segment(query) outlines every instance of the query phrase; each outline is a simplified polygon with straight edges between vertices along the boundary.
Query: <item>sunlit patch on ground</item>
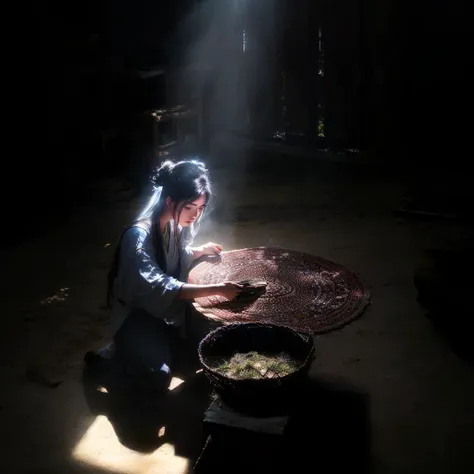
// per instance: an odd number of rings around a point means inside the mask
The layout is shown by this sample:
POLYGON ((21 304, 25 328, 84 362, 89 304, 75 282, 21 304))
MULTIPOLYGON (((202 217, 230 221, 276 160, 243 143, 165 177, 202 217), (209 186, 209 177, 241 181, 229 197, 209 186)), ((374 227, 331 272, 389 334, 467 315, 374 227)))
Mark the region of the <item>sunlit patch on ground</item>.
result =
MULTIPOLYGON (((72 454, 75 461, 93 467, 102 469, 119 474, 125 473, 130 474, 180 474, 188 473, 190 464, 188 459, 175 455, 175 450, 172 444, 166 443, 162 445, 152 453, 140 453, 129 449, 122 445, 118 439, 111 424, 106 417, 101 415, 97 418, 74 449, 72 454)), ((165 436, 165 427, 157 427, 157 438, 165 436)))
POLYGON ((176 377, 172 377, 168 390, 171 391, 175 389, 184 383, 184 380, 181 379, 176 377))

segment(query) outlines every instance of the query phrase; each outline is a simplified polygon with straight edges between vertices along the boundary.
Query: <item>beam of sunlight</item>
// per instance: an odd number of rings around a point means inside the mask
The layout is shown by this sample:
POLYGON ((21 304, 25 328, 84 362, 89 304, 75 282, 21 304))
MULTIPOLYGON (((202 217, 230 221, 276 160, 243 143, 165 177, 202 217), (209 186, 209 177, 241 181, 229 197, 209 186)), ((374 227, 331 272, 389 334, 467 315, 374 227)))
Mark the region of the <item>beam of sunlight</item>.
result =
MULTIPOLYGON (((168 443, 161 445, 157 450, 150 454, 139 453, 127 448, 120 443, 109 420, 101 414, 96 419, 74 449, 72 453, 73 459, 78 463, 119 474, 140 474, 163 473, 184 474, 189 472, 191 462, 186 458, 177 456, 173 445, 168 443)), ((157 437, 163 437, 166 429, 157 427, 157 437)))

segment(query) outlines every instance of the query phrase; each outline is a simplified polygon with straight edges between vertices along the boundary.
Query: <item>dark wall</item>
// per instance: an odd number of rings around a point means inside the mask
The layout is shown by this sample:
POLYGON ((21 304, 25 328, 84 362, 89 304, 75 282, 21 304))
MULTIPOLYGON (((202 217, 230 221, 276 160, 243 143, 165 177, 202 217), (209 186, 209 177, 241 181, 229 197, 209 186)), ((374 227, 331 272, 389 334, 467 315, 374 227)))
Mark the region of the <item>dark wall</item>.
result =
POLYGON ((32 200, 35 210, 28 219, 19 219, 28 226, 30 220, 41 221, 43 215, 73 212, 74 203, 82 200, 90 181, 98 177, 110 175, 129 165, 131 153, 128 137, 140 111, 147 107, 158 106, 163 96, 157 84, 155 92, 149 83, 143 83, 134 72, 134 66, 169 63, 173 37, 171 33, 178 17, 189 2, 170 1, 74 0, 67 2, 48 0, 19 5, 8 13, 9 35, 8 52, 2 59, 8 85, 5 89, 7 99, 13 102, 12 110, 4 111, 4 118, 12 132, 4 148, 10 147, 7 176, 9 186, 2 186, 4 218, 18 220, 20 214, 17 199, 32 200), (103 146, 108 139, 107 151, 103 146))
MULTIPOLYGON (((64 196, 72 196, 89 177, 130 158, 124 136, 133 124, 134 115, 151 103, 132 70, 154 63, 176 64, 187 43, 194 41, 184 18, 194 2, 155 0, 94 0, 66 2, 51 1, 44 3, 35 2, 18 20, 13 43, 17 48, 14 59, 7 67, 15 84, 16 115, 10 119, 16 129, 12 180, 22 187, 26 169, 31 177, 28 185, 36 197, 47 195, 64 203, 64 196), (108 160, 104 160, 101 130, 119 131, 111 144, 108 160)), ((461 0, 429 2, 354 0, 292 2, 277 0, 294 9, 305 4, 308 11, 304 23, 310 37, 321 20, 325 20, 331 32, 332 44, 327 45, 327 62, 326 91, 334 104, 333 125, 334 133, 363 133, 365 147, 379 159, 389 159, 430 166, 436 161, 433 155, 442 154, 445 160, 455 155, 457 166, 462 168, 463 162, 459 157, 469 149, 471 86, 468 68, 471 62, 469 17, 461 0), (362 76, 357 76, 358 60, 364 68, 362 76), (355 90, 348 79, 361 81, 355 90), (352 62, 352 45, 358 59, 352 62)), ((301 93, 312 88, 307 71, 315 77, 316 67, 304 67, 305 61, 297 58, 299 48, 296 44, 288 58, 295 64, 292 90, 301 93)), ((256 115, 264 108, 266 112, 264 127, 271 122, 263 99, 270 89, 265 87, 264 94, 252 93, 256 115)), ((295 14, 283 16, 279 30, 303 32, 301 23, 289 26, 289 19, 299 17, 295 14)), ((266 98, 278 115, 278 100, 266 98)), ((305 94, 298 103, 306 104, 305 94)), ((311 57, 311 48, 306 48, 306 54, 311 57)), ((312 91, 315 101, 319 92, 312 91)))
POLYGON ((266 87, 247 94, 254 117, 251 125, 255 131, 264 116, 269 123, 268 113, 278 101, 272 128, 314 136, 318 133, 318 103, 323 106, 326 139, 320 141, 328 146, 358 148, 372 155, 374 159, 435 168, 438 153, 445 157, 456 155, 457 166, 462 167, 467 163, 462 158, 469 146, 470 128, 471 79, 469 73, 472 54, 470 48, 470 18, 462 0, 447 0, 412 2, 405 0, 299 0, 275 0, 278 29, 270 39, 259 26, 260 19, 253 11, 249 21, 250 55, 257 49, 255 41, 266 42, 258 60, 253 60, 248 77, 262 76, 272 69, 277 81, 266 81, 266 87), (318 28, 322 28, 323 58, 318 50, 318 28), (319 65, 323 63, 324 75, 320 74, 319 65), (276 54, 274 62, 269 61, 270 54, 276 54))
POLYGON ((376 90, 374 98, 372 123, 376 131, 373 142, 377 149, 392 151, 400 159, 430 168, 440 161, 448 168, 454 163, 460 167, 466 166, 463 157, 467 149, 470 132, 469 110, 472 100, 470 68, 471 62, 469 17, 463 2, 442 0, 437 2, 394 2, 385 18, 386 29, 373 38, 376 59, 374 71, 376 90), (437 159, 441 153, 442 159, 437 159))

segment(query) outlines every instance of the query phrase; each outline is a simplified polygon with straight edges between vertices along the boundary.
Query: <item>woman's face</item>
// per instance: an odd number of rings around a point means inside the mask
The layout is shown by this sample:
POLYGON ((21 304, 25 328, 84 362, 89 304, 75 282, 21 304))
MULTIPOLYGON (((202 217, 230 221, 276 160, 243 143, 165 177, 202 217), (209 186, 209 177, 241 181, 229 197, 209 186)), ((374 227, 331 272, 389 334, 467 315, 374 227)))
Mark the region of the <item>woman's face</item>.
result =
POLYGON ((181 213, 179 217, 179 221, 178 224, 184 228, 190 225, 200 217, 205 208, 207 199, 206 194, 202 194, 198 199, 187 204, 183 208, 182 205, 185 203, 178 203, 178 206, 175 208, 178 213, 181 207, 182 207, 181 213))

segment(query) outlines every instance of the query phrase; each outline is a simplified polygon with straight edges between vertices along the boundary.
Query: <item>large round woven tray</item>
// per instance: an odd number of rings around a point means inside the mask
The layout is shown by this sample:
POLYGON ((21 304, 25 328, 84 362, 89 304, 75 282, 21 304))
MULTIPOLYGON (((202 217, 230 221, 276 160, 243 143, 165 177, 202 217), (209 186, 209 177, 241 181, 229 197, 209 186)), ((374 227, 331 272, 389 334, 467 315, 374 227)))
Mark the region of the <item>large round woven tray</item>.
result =
POLYGON ((220 256, 206 258, 191 269, 189 281, 196 284, 213 284, 228 280, 237 281, 252 279, 264 280, 268 282, 266 292, 258 298, 227 301, 224 297, 216 296, 195 299, 194 307, 206 317, 221 323, 256 322, 283 325, 302 332, 323 333, 342 327, 360 315, 369 303, 369 296, 358 277, 352 272, 337 264, 309 254, 276 248, 250 248, 222 253, 220 256))

